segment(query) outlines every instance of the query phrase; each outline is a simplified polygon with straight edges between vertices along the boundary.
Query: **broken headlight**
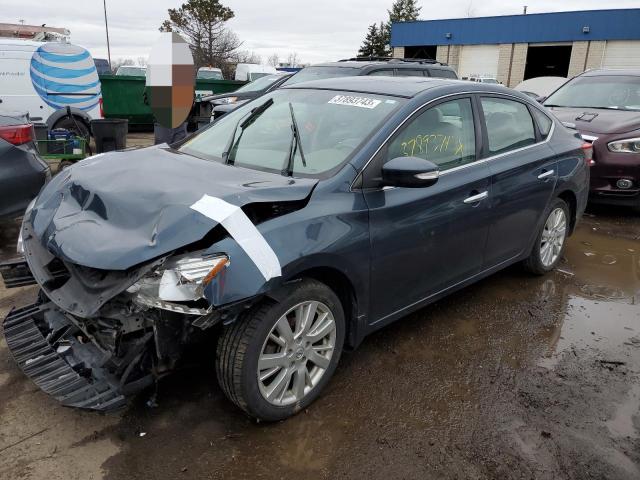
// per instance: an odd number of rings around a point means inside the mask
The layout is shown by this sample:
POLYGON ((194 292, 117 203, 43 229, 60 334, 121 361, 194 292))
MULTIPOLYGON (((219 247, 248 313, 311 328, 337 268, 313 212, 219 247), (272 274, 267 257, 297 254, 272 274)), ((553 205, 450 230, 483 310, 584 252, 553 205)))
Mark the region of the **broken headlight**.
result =
POLYGON ((142 305, 191 314, 204 314, 209 311, 209 307, 202 304, 204 300, 204 288, 225 268, 229 265, 229 259, 226 255, 206 256, 192 254, 175 257, 171 257, 159 268, 143 278, 127 289, 128 293, 135 294, 134 301, 142 305))

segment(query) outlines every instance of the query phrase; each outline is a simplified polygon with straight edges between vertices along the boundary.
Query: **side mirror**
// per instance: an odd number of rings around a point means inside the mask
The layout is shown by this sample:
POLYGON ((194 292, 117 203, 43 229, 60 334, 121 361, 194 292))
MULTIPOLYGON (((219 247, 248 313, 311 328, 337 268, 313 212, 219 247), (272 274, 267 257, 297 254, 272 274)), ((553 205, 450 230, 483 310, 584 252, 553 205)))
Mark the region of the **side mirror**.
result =
POLYGON ((392 186, 410 188, 418 188, 431 186, 436 183, 439 177, 439 173, 438 166, 427 160, 416 157, 398 157, 391 160, 384 164, 382 168, 382 181, 385 186, 392 186))

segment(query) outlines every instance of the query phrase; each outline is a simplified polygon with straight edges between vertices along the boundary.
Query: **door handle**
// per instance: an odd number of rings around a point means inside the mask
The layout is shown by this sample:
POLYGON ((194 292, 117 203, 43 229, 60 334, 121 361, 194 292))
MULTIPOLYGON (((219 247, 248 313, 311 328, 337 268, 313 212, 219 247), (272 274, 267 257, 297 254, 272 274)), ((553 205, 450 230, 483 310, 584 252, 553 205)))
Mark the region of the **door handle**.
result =
POLYGON ((471 204, 479 202, 484 199, 488 197, 488 191, 485 191, 474 195, 467 198, 463 201, 466 204, 471 204))
POLYGON ((554 170, 547 170, 549 171, 544 171, 540 174, 539 174, 537 178, 540 179, 544 179, 553 175, 554 174, 554 170))

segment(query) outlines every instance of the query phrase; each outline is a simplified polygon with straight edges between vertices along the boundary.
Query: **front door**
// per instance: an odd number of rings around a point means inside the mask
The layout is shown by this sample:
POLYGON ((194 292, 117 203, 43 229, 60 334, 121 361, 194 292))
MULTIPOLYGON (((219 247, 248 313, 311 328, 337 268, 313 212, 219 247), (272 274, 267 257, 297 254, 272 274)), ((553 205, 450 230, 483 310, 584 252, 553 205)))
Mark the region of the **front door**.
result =
POLYGON ((432 105, 418 113, 402 127, 379 153, 365 172, 364 193, 370 212, 371 266, 371 322, 377 323, 401 313, 404 309, 421 301, 476 274, 481 270, 488 229, 490 186, 490 174, 486 163, 476 161, 477 141, 472 102, 469 97, 461 97, 432 105), (440 178, 434 185, 423 188, 382 187, 378 184, 381 164, 398 156, 416 156, 430 160, 440 166, 440 178))

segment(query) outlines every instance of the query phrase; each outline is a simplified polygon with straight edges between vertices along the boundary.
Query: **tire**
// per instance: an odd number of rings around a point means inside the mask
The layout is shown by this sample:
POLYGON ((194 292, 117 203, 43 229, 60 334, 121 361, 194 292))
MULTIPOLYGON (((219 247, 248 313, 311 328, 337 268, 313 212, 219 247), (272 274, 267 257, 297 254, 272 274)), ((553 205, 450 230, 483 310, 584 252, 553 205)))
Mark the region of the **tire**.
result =
POLYGON ((544 221, 541 227, 529 257, 523 263, 526 270, 531 273, 537 275, 542 275, 547 273, 556 268, 562 257, 566 244, 570 222, 571 214, 570 210, 566 202, 560 198, 556 198, 547 209, 544 216, 544 221), (558 215, 561 211, 564 224, 564 228, 549 228, 549 225, 555 223, 551 216, 558 215), (546 249, 547 255, 543 252, 543 246, 550 244, 546 249))
POLYGON ((269 300, 265 300, 225 328, 218 342, 216 357, 216 372, 220 386, 229 399, 253 418, 265 421, 278 421, 292 416, 312 403, 319 395, 333 374, 341 355, 345 333, 345 317, 341 302, 333 291, 323 283, 305 278, 283 302, 279 303, 269 300), (298 329, 298 318, 303 318, 311 312, 315 313, 305 336, 303 328, 298 329), (286 324, 295 338, 291 337, 289 342, 285 341, 286 324), (326 331, 326 335, 313 342, 316 336, 326 331), (266 364, 272 361, 277 356, 278 365, 266 364), (309 308, 312 301, 317 303, 315 310, 309 308), (263 370, 259 370, 259 366, 270 365, 263 370), (332 316, 335 328, 330 327, 332 316), (312 359, 323 360, 317 364, 312 359), (276 343, 272 338, 284 343, 276 343))
POLYGON ((71 119, 67 117, 64 117, 55 123, 54 128, 63 128, 75 133, 75 134, 84 138, 88 141, 90 138, 90 129, 82 119, 74 115, 75 122, 71 119))

